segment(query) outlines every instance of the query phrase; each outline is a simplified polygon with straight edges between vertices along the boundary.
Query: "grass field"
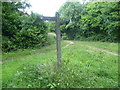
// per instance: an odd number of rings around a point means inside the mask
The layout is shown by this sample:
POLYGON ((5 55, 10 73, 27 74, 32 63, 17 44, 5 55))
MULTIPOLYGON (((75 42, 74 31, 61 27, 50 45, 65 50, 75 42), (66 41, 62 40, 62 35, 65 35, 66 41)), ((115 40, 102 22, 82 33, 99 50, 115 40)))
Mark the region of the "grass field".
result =
MULTIPOLYGON (((56 51, 52 51, 55 49, 55 44, 46 47, 41 49, 36 49, 29 51, 31 50, 18 51, 10 53, 3 54, 3 61, 7 61, 2 64, 2 87, 5 88, 117 88, 118 86, 118 56, 112 55, 108 55, 110 54, 103 52, 98 51, 100 50, 95 50, 87 47, 87 45, 108 50, 108 51, 117 52, 118 48, 118 44, 116 43, 111 43, 91 42, 84 42, 74 41, 74 44, 72 44, 67 47, 62 49, 62 68, 60 73, 57 69, 56 51)), ((62 47, 66 45, 66 41, 62 41, 62 47)))

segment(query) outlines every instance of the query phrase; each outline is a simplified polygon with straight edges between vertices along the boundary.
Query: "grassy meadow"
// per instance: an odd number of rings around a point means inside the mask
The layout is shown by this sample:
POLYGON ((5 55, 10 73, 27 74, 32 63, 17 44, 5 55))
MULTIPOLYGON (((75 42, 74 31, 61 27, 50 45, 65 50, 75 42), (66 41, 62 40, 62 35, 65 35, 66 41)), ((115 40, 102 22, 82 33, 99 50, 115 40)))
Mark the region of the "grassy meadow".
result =
MULTIPOLYGON (((87 47, 88 46, 93 46, 99 48, 105 49, 105 50, 113 52, 117 52, 118 48, 118 44, 116 43, 109 43, 95 42, 91 42, 73 41, 74 43, 65 48, 62 48, 62 66, 61 71, 57 71, 57 64, 55 48, 55 44, 39 49, 33 49, 21 50, 9 53, 3 53, 2 75, 2 87, 5 88, 117 88, 118 86, 118 56, 107 54, 109 53, 100 52, 99 50, 95 50, 87 47)), ((63 47, 69 43, 66 41, 62 41, 62 47, 63 47)))

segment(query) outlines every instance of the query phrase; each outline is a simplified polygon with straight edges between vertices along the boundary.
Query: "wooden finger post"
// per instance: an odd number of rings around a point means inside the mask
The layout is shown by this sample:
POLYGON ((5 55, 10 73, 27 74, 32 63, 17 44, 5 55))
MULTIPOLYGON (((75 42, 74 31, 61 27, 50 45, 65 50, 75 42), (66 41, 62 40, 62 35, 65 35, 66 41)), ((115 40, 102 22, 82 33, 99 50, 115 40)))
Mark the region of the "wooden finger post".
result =
POLYGON ((44 20, 51 21, 56 21, 56 41, 57 55, 57 60, 58 66, 57 64, 59 72, 61 69, 62 63, 61 50, 61 37, 60 33, 61 35, 60 29, 60 25, 62 25, 68 23, 69 20, 60 22, 60 17, 59 19, 60 16, 58 12, 56 12, 55 17, 44 17, 43 15, 42 19, 44 20))

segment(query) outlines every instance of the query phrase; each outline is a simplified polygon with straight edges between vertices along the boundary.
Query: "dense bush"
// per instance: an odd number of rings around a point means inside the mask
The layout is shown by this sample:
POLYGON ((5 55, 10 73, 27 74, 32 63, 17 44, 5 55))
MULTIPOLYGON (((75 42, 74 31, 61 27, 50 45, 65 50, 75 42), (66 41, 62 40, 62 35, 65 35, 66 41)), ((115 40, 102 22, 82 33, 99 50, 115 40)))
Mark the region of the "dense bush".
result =
POLYGON ((23 18, 24 20, 21 25, 22 25, 22 29, 18 32, 16 38, 17 42, 15 43, 19 43, 19 48, 26 48, 38 46, 40 47, 40 46, 44 45, 45 42, 47 37, 47 30, 46 30, 47 28, 44 22, 40 19, 39 20, 40 16, 40 15, 32 13, 31 15, 26 18, 26 17, 23 18))
POLYGON ((28 15, 24 12, 19 10, 25 9, 24 8, 30 5, 27 5, 29 4, 23 3, 17 2, 19 3, 11 2, 3 2, 2 13, 2 34, 3 38, 2 47, 3 51, 7 51, 16 50, 22 48, 22 49, 27 48, 35 47, 38 46, 40 47, 45 45, 47 38, 47 27, 43 20, 40 19, 41 16, 40 15, 35 13, 30 13, 32 14, 28 15))

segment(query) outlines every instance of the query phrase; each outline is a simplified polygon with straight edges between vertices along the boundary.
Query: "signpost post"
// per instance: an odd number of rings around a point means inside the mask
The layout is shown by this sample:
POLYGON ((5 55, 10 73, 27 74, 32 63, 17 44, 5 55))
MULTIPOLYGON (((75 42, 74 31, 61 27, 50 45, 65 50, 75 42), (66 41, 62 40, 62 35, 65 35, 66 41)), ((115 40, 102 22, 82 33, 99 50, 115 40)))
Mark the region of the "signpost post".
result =
POLYGON ((61 50, 61 37, 60 32, 61 34, 60 29, 60 25, 66 24, 67 23, 68 24, 70 20, 64 21, 62 22, 61 23, 59 18, 60 16, 58 12, 56 12, 55 17, 42 17, 43 20, 54 21, 56 21, 56 41, 57 55, 58 69, 60 72, 62 64, 61 50))
POLYGON ((60 32, 60 25, 59 14, 60 13, 56 12, 56 42, 57 50, 57 54, 58 66, 58 70, 62 69, 61 68, 62 63, 61 52, 61 39, 60 35, 61 37, 60 32))

